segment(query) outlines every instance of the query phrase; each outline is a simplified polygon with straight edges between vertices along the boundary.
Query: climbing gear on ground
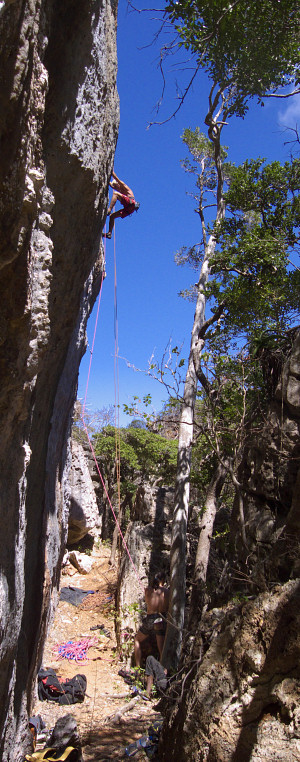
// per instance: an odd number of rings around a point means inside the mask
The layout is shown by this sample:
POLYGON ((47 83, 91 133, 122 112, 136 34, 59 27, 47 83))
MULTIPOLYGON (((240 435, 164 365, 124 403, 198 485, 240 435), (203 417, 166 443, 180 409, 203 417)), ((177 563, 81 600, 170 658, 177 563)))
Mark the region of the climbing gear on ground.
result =
POLYGON ((163 724, 163 720, 155 720, 148 728, 148 732, 149 738, 153 741, 157 741, 159 737, 163 724))
POLYGON ((50 747, 41 751, 34 752, 31 754, 27 754, 25 757, 26 762, 44 762, 45 759, 49 762, 79 762, 80 758, 80 754, 79 750, 74 747, 68 746, 62 753, 53 747, 50 747))
POLYGON ((37 741, 45 740, 48 734, 47 732, 45 723, 40 715, 36 715, 29 718, 29 727, 32 735, 34 748, 35 749, 37 741))
POLYGON ((135 677, 129 672, 123 669, 121 669, 118 671, 118 675, 122 676, 124 680, 127 684, 132 685, 135 681, 135 677))
POLYGON ((130 689, 131 694, 136 695, 136 694, 141 696, 142 699, 146 701, 150 701, 150 697, 139 688, 136 686, 132 686, 130 689))
POLYGON ((71 640, 61 644, 59 644, 53 648, 53 652, 57 658, 65 658, 69 660, 75 660, 76 662, 88 660, 87 653, 88 648, 99 644, 97 638, 90 638, 86 637, 81 639, 78 641, 73 641, 71 640))
POLYGON ((41 701, 46 700, 55 702, 61 705, 80 703, 84 701, 87 683, 85 675, 79 674, 70 679, 63 682, 59 680, 59 679, 54 669, 49 668, 48 670, 41 668, 38 674, 38 696, 41 701))

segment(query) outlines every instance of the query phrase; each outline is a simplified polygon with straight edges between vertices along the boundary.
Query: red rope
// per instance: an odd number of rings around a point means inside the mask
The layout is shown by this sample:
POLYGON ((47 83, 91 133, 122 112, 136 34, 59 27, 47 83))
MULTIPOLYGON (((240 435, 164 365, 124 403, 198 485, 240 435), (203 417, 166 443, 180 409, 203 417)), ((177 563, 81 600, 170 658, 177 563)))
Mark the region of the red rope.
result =
MULTIPOLYGON (((82 412, 82 417, 83 417, 85 409, 86 404, 87 394, 89 383, 91 368, 93 354, 96 335, 98 321, 100 305, 102 292, 102 287, 104 279, 104 275, 102 271, 100 288, 98 302, 96 317, 94 332, 92 346, 90 354, 90 359, 87 379, 85 395, 83 407, 82 412)), ((106 260, 106 239, 105 237, 104 250, 104 267, 106 260)))
MULTIPOLYGON (((104 480, 101 473, 88 431, 84 418, 84 414, 86 402, 89 383, 91 368, 93 354, 98 320, 101 297, 103 281, 103 273, 100 288, 97 312, 95 324, 93 340, 90 359, 87 381, 84 402, 81 417, 83 425, 89 444, 95 463, 101 482, 109 504, 116 524, 118 528, 122 541, 132 565, 141 589, 145 591, 130 553, 121 529, 120 525, 116 516, 106 488, 104 480)), ((106 238, 105 242, 104 263, 106 258, 106 238)))
POLYGON ((132 558, 124 537, 119 523, 115 513, 107 491, 104 480, 102 476, 92 444, 89 435, 84 419, 82 417, 82 421, 90 447, 95 463, 106 497, 109 503, 114 519, 119 531, 122 541, 132 565, 136 575, 138 581, 141 588, 144 593, 144 587, 141 581, 137 570, 132 558))

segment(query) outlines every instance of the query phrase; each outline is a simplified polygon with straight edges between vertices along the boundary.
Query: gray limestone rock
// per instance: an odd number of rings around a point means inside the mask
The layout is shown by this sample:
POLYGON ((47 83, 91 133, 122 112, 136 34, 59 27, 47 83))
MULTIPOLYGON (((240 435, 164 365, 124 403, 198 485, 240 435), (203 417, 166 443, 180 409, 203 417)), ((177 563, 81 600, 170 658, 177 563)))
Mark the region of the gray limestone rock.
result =
POLYGON ((300 613, 299 581, 293 581, 269 593, 261 594, 255 601, 208 612, 203 619, 195 638, 190 658, 184 668, 185 679, 181 693, 176 701, 169 700, 167 714, 159 756, 162 762, 211 762, 274 762, 292 762, 300 758, 299 719, 300 674, 299 669, 300 637, 299 621, 300 613))
POLYGON ((0 672, 0 758, 8 762, 22 762, 28 744, 27 717, 37 668, 41 662, 44 638, 56 601, 68 522, 70 452, 69 439, 73 406, 76 396, 79 363, 86 347, 85 327, 103 277, 101 233, 106 216, 108 189, 118 132, 119 108, 116 86, 116 3, 106 0, 5 0, 0 6, 0 135, 2 152, 0 166, 0 418, 1 502, 2 540, 0 544, 0 603, 1 607, 0 672))
POLYGON ((71 449, 72 455, 72 460, 69 480, 70 488, 70 505, 68 521, 68 545, 77 543, 88 533, 99 536, 101 529, 101 520, 99 513, 95 492, 89 470, 87 461, 83 447, 76 440, 72 439, 71 449))

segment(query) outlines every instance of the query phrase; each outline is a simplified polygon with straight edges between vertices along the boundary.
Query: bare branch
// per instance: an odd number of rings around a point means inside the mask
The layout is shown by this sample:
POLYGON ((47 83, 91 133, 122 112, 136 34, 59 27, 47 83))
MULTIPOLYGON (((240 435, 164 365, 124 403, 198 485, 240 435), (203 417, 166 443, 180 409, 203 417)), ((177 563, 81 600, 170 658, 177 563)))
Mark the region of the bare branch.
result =
POLYGON ((151 126, 156 125, 160 126, 167 123, 173 119, 180 110, 193 83, 201 65, 201 62, 199 62, 191 78, 189 83, 180 99, 180 103, 173 113, 166 119, 159 122, 158 121, 150 122, 147 128, 148 130, 151 126))
POLYGON ((270 97, 281 99, 285 99, 291 97, 300 93, 300 88, 297 89, 289 93, 282 94, 274 93, 268 93, 264 94, 263 98, 272 98, 270 97))

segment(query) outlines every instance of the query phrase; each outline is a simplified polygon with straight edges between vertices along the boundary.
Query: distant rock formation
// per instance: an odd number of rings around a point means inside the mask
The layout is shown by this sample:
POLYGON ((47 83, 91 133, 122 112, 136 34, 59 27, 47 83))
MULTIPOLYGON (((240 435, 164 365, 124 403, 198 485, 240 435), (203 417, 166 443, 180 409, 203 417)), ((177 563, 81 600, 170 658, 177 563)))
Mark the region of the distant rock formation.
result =
POLYGON ((81 444, 72 439, 71 446, 72 459, 70 473, 70 506, 68 520, 68 535, 67 539, 68 545, 77 543, 89 533, 95 534, 99 536, 101 532, 101 527, 102 521, 100 516, 94 488, 84 450, 81 444))
POLYGON ((0 421, 1 500, 0 583, 0 758, 8 762, 22 762, 27 744, 27 716, 37 666, 41 660, 44 639, 59 583, 60 565, 67 531, 68 477, 70 462, 69 432, 80 360, 85 350, 85 327, 103 276, 101 233, 106 215, 109 179, 113 165, 119 118, 119 107, 116 86, 116 2, 109 0, 3 0, 0 4, 0 127, 1 149, 0 174, 0 421))

